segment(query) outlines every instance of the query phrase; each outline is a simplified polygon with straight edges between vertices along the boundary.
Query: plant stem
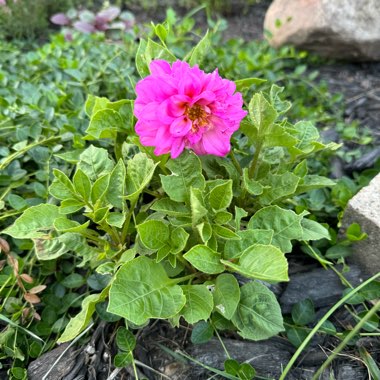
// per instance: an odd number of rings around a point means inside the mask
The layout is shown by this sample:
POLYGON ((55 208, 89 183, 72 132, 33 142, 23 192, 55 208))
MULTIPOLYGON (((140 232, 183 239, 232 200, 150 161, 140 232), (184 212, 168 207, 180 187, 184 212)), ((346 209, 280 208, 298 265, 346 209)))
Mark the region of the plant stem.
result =
POLYGON ((255 151, 251 164, 249 168, 248 174, 249 178, 253 179, 256 174, 256 170, 259 157, 261 150, 263 146, 264 141, 263 140, 259 140, 255 148, 256 148, 255 151))
POLYGON ((122 229, 121 238, 121 244, 125 244, 126 239, 128 234, 128 230, 131 218, 138 201, 138 198, 132 200, 130 206, 127 216, 122 229))
POLYGON ((233 149, 231 149, 230 154, 231 159, 233 164, 241 176, 243 173, 242 169, 234 153, 233 149))
POLYGON ((357 334, 364 325, 380 308, 380 301, 378 301, 370 310, 356 325, 346 336, 343 340, 333 352, 327 359, 313 376, 312 380, 317 380, 322 373, 340 352, 344 349, 347 344, 353 337, 353 336, 357 334))
POLYGON ((299 347, 290 360, 287 365, 280 377, 279 380, 285 380, 290 370, 297 359, 302 352, 315 334, 320 328, 327 319, 341 306, 355 294, 360 290, 373 281, 379 277, 380 277, 380 273, 376 274, 351 291, 347 294, 330 309, 320 320, 311 331, 299 347))
POLYGON ((123 133, 117 132, 116 135, 114 148, 114 152, 116 160, 117 163, 121 158, 122 160, 122 146, 125 140, 125 137, 123 133))
POLYGON ((194 273, 183 277, 172 279, 171 282, 175 284, 182 282, 184 282, 195 277, 197 274, 198 273, 194 273))

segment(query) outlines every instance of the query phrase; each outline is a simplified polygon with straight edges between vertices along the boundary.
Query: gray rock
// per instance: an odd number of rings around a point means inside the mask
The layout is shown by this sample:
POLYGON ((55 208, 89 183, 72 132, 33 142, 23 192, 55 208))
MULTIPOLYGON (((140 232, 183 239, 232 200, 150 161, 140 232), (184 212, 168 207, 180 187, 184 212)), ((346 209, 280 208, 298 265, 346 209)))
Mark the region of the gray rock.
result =
POLYGON ((338 380, 363 380, 367 378, 367 374, 365 369, 361 367, 350 365, 352 364, 342 364, 338 369, 338 374, 336 378, 338 380))
POLYGON ((368 234, 368 238, 354 244, 354 254, 348 259, 358 265, 366 275, 373 275, 380 271, 380 174, 378 174, 371 182, 354 196, 349 202, 346 208, 342 222, 342 228, 341 233, 344 233, 347 227, 353 223, 358 223, 364 232, 368 234))
MULTIPOLYGON (((247 361, 255 368, 259 376, 275 378, 279 378, 283 369, 291 358, 294 348, 286 340, 278 338, 274 338, 264 341, 257 342, 227 339, 223 338, 223 341, 231 357, 241 363, 247 361)), ((195 345, 188 348, 189 355, 195 359, 213 368, 224 369, 223 364, 227 357, 220 343, 217 339, 211 339, 208 343, 201 345, 195 345)), ((193 369, 196 371, 206 371, 198 365, 193 369)), ((198 372, 194 378, 200 378, 201 373, 198 372)))
POLYGON ((263 28, 271 33, 269 41, 275 48, 287 44, 292 44, 299 47, 316 52, 322 55, 335 58, 365 61, 372 60, 380 60, 380 5, 379 0, 290 0, 274 0, 267 12, 263 28))
POLYGON ((361 171, 368 168, 371 168, 380 157, 380 145, 369 152, 366 153, 361 157, 357 160, 351 163, 345 167, 345 170, 350 172, 355 171, 361 171))
MULTIPOLYGON (((309 272, 299 273, 290 276, 290 281, 287 286, 280 299, 280 302, 283 313, 290 313, 293 305, 298 302, 309 297, 317 308, 330 306, 340 299, 345 288, 342 284, 339 278, 334 271, 321 268, 317 268, 309 272)), ((361 272, 358 266, 352 265, 349 272, 344 274, 347 280, 353 285, 358 285, 361 281, 361 272)))

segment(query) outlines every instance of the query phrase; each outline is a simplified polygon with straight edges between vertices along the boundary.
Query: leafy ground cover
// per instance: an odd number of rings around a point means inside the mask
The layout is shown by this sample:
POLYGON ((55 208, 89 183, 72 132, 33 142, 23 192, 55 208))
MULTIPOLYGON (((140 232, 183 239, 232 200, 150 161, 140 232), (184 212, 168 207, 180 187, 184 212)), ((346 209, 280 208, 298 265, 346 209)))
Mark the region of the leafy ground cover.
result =
MULTIPOLYGON (((1 338, 3 368, 10 378, 22 379, 31 360, 52 349, 58 341, 68 341, 87 331, 91 317, 96 324, 106 321, 115 333, 119 353, 113 358, 116 366, 135 365, 133 357, 137 328, 153 317, 170 318, 173 325, 177 325, 181 317, 193 327, 193 342, 202 342, 227 327, 238 330, 243 338, 264 339, 282 330, 282 318, 273 296, 265 286, 255 281, 240 288, 231 273, 219 274, 226 268, 251 278, 273 281, 288 280, 284 253, 292 251, 291 240, 299 240, 295 247, 323 265, 332 267, 349 253, 349 243, 366 237, 355 224, 343 239, 336 234, 340 214, 350 197, 376 173, 375 169, 352 178, 342 178, 330 189, 330 162, 337 144, 318 141, 318 128, 336 128, 342 142, 349 138, 359 143, 370 143, 370 136, 346 132, 356 128, 343 122, 343 101, 339 95, 331 96, 326 85, 317 81, 318 73, 309 69, 319 63, 318 59, 290 48, 275 51, 264 42, 246 42, 236 39, 223 44, 219 29, 224 23, 209 20, 210 33, 192 50, 201 37, 191 16, 180 20, 173 11, 168 11, 166 22, 144 31, 136 27, 136 35, 145 38, 138 43, 132 34, 119 41, 108 40, 102 35, 73 35, 73 41, 65 41, 62 35, 52 36, 52 42, 31 48, 20 42, 0 42, 0 134, 1 138, 0 185, 1 229, 7 229, 1 241, 2 269, 0 276, 1 318, 5 323, 1 338), (199 63, 207 73, 218 67, 221 76, 236 81, 251 117, 233 139, 234 155, 225 161, 184 153, 178 160, 161 161, 140 144, 133 133, 132 101, 136 82, 148 74, 147 61, 159 57, 172 62, 174 56, 184 60, 189 51, 190 63, 199 63), (146 286, 166 300, 164 309, 153 295, 145 303, 151 307, 143 311, 137 306, 125 308, 133 295, 126 293, 123 300, 117 295, 147 272, 152 274, 146 286), (269 324, 255 320, 262 328, 257 330, 246 324, 246 307, 253 295, 265 297, 272 320, 269 324), (251 239, 259 243, 260 263, 250 261, 251 239), (266 222, 273 218, 291 227, 283 234, 283 226, 266 222), (124 329, 121 317, 128 319, 130 330, 124 329), (110 290, 109 282, 119 266, 119 271, 110 290), (278 268, 268 265, 268 259, 278 261, 278 268), (241 296, 241 304, 233 303, 237 293, 241 296), (272 125, 277 125, 279 136, 273 135, 272 125), (199 275, 198 282, 182 283, 199 275), (212 297, 208 285, 217 288, 212 297), (223 252, 223 261, 219 261, 217 251, 223 252), (320 151, 316 159, 307 155, 320 151), (241 225, 253 236, 241 232, 241 225), (86 205, 86 214, 77 213, 86 205), (50 230, 49 239, 41 230, 50 230), (166 263, 159 270, 156 262, 166 263), (135 258, 137 252, 146 254, 135 258)), ((295 307, 285 334, 294 345, 304 347, 314 319, 314 309, 308 300, 295 307)), ((228 361, 224 375, 252 379, 253 368, 228 361)), ((362 303, 378 298, 379 284, 373 281, 369 292, 354 291, 359 297, 349 304, 362 303)), ((360 316, 368 331, 378 331, 378 317, 374 312, 360 316)), ((347 334, 330 325, 324 331, 344 338, 347 334)), ((343 160, 353 157, 343 149, 340 154, 343 160)), ((366 353, 369 369, 377 370, 366 353)))

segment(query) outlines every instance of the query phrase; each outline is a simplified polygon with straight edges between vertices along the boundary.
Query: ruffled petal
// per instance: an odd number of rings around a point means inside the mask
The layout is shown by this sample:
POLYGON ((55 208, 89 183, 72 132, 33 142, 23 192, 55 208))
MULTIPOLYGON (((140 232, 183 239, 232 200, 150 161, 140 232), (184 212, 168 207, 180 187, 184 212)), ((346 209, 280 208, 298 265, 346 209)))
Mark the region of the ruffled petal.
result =
POLYGON ((170 132, 173 136, 177 137, 181 137, 187 135, 191 129, 192 125, 192 122, 186 116, 182 116, 178 118, 177 118, 171 123, 170 128, 170 132))

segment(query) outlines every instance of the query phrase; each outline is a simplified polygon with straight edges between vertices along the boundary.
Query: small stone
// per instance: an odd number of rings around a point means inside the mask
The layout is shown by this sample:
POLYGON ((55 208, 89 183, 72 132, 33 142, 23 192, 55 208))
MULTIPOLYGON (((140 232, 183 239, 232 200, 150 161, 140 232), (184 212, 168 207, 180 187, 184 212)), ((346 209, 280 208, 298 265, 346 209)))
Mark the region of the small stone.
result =
POLYGON ((371 60, 375 61, 380 60, 380 8, 378 0, 290 0, 274 0, 266 14, 264 25, 264 29, 270 33, 269 41, 272 46, 277 47, 287 44, 291 44, 304 49, 316 52, 327 57, 365 61, 371 60))
POLYGON ((366 377, 366 370, 363 368, 349 364, 343 364, 338 370, 337 380, 354 380, 365 379, 366 377))
MULTIPOLYGON (((288 284, 280 299, 281 308, 283 313, 290 313, 293 305, 309 297, 313 302, 315 307, 318 308, 330 306, 340 299, 345 288, 342 284, 339 278, 334 271, 321 268, 317 268, 309 272, 297 273, 291 276, 288 284)), ((345 278, 354 286, 360 284, 361 271, 356 265, 350 266, 350 271, 344 274, 345 278)))
POLYGON ((342 228, 341 233, 344 233, 347 228, 353 223, 359 223, 363 232, 367 233, 368 238, 353 245, 354 251, 352 256, 347 259, 359 266, 365 274, 370 276, 380 272, 380 182, 380 173, 370 182, 370 184, 359 191, 349 202, 346 208, 342 222, 342 228))

